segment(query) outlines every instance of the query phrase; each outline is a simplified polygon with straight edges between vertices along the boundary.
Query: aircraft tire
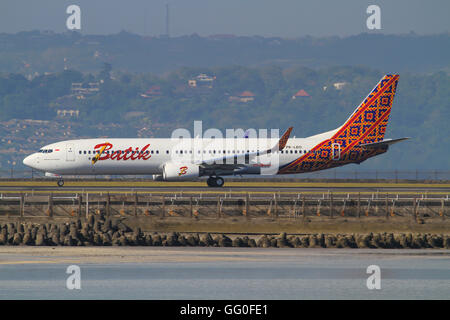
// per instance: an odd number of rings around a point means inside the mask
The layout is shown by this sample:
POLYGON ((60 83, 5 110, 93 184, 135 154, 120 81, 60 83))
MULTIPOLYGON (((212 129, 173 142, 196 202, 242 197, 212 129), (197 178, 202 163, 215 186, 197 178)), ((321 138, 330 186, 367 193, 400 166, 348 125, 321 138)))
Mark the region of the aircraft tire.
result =
POLYGON ((224 179, 220 177, 217 177, 215 180, 215 186, 218 187, 223 187, 224 183, 224 179))
POLYGON ((63 187, 64 186, 64 182, 62 179, 57 181, 57 185, 60 187, 63 187))
POLYGON ((210 187, 223 187, 224 183, 224 179, 220 177, 209 177, 207 180, 207 185, 210 187))
POLYGON ((209 177, 207 181, 206 179, 206 185, 207 183, 208 187, 216 187, 216 179, 212 178, 214 177, 209 177))

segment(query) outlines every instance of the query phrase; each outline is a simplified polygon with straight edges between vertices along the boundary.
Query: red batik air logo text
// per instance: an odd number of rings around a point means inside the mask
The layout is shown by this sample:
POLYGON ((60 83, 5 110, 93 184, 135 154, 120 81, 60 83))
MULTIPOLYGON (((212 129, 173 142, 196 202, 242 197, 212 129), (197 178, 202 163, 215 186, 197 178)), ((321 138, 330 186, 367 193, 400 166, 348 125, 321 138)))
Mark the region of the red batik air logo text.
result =
POLYGON ((119 161, 120 160, 126 161, 129 160, 147 160, 151 158, 151 155, 148 149, 150 144, 145 145, 141 150, 139 147, 130 147, 124 150, 114 150, 112 143, 103 143, 95 146, 94 148, 96 152, 100 152, 104 146, 104 150, 99 155, 98 161, 110 159, 119 161))
POLYGON ((188 167, 186 166, 182 166, 184 167, 180 167, 180 173, 179 171, 178 176, 181 176, 186 174, 187 172, 188 167))

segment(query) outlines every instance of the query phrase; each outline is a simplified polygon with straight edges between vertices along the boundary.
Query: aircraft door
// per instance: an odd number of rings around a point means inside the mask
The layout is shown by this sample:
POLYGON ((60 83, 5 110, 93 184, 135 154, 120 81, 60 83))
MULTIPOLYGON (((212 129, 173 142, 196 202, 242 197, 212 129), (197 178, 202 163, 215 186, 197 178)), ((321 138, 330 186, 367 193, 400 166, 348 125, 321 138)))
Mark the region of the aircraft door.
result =
POLYGON ((332 143, 332 160, 340 160, 341 150, 341 145, 338 143, 332 143))
POLYGON ((66 161, 75 161, 75 160, 74 143, 67 143, 66 146, 66 161))

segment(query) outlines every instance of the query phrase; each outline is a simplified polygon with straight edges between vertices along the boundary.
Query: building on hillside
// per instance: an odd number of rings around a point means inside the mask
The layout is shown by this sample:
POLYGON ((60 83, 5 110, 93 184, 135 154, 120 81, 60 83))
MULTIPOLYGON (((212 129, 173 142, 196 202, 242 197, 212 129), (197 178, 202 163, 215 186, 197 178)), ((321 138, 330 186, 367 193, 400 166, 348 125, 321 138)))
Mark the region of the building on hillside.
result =
POLYGON ((147 90, 147 91, 140 95, 141 97, 146 98, 150 98, 157 97, 162 95, 161 88, 160 86, 155 85, 151 87, 147 90))
POLYGON ((243 91, 243 92, 235 96, 230 96, 229 99, 230 102, 241 102, 245 103, 250 102, 255 100, 256 95, 250 91, 243 91))
POLYGON ((82 94, 85 90, 82 83, 72 83, 71 86, 71 93, 76 95, 77 94, 82 94))
POLYGON ((50 124, 50 121, 48 120, 42 120, 28 119, 24 119, 23 122, 30 125, 37 125, 46 126, 50 124))
POLYGON ((311 96, 303 89, 301 89, 296 93, 292 96, 292 98, 293 100, 301 98, 306 98, 311 96))
POLYGON ((57 116, 60 117, 78 117, 79 115, 79 110, 67 109, 58 109, 57 112, 57 116))
POLYGON ((212 88, 213 86, 214 80, 215 82, 216 77, 209 76, 206 74, 199 74, 199 75, 193 78, 188 80, 188 86, 191 88, 212 88))
POLYGON ((99 84, 101 83, 97 82, 90 82, 88 83, 88 87, 87 89, 89 93, 95 93, 99 92, 99 84))
POLYGON ((88 86, 83 86, 83 83, 72 83, 71 86, 71 94, 75 96, 79 99, 84 99, 86 95, 91 95, 96 93, 99 92, 99 82, 90 82, 86 85, 88 86))
POLYGON ((349 83, 345 82, 337 82, 332 85, 334 86, 336 90, 341 90, 349 83))

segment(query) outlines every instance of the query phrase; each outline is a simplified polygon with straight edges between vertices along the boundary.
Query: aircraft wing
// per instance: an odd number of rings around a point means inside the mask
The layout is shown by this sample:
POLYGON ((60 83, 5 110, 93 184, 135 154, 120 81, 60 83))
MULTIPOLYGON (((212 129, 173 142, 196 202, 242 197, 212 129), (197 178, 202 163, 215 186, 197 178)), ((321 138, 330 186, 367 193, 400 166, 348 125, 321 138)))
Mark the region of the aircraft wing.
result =
POLYGON ((204 160, 200 164, 200 166, 206 169, 218 169, 227 170, 238 169, 243 167, 258 156, 259 156, 283 150, 286 145, 293 127, 289 127, 280 139, 272 148, 261 151, 253 152, 249 152, 241 154, 226 155, 226 156, 204 160))
POLYGON ((393 139, 386 139, 382 141, 372 143, 364 144, 360 144, 360 146, 367 148, 375 148, 383 146, 388 146, 395 143, 409 139, 411 139, 408 137, 403 137, 405 138, 393 139))

